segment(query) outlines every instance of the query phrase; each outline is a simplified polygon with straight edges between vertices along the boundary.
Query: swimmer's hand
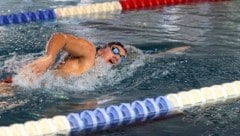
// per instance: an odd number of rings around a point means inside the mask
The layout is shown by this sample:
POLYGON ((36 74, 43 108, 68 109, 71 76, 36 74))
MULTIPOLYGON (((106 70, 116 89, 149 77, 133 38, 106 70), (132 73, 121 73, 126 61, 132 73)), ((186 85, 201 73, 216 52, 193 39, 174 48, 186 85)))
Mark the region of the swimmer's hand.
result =
POLYGON ((45 72, 46 72, 49 67, 53 62, 53 57, 46 55, 44 56, 40 58, 39 58, 31 63, 24 66, 18 74, 17 78, 24 79, 23 81, 24 81, 26 85, 29 85, 45 72))
POLYGON ((46 55, 44 56, 40 58, 39 58, 31 63, 32 64, 27 65, 27 67, 30 67, 33 74, 37 75, 35 76, 39 76, 41 75, 45 72, 47 71, 47 70, 53 62, 54 60, 54 58, 53 57, 49 55, 46 55))

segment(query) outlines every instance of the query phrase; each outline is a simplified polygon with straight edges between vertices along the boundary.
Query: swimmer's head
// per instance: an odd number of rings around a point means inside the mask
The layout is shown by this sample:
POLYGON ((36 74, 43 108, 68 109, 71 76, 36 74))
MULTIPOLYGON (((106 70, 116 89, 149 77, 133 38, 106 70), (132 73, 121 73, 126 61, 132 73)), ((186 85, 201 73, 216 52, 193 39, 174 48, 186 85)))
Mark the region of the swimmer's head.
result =
POLYGON ((113 64, 117 64, 124 61, 126 59, 127 51, 123 44, 122 44, 119 42, 111 42, 107 44, 97 50, 97 55, 102 57, 107 63, 113 64))

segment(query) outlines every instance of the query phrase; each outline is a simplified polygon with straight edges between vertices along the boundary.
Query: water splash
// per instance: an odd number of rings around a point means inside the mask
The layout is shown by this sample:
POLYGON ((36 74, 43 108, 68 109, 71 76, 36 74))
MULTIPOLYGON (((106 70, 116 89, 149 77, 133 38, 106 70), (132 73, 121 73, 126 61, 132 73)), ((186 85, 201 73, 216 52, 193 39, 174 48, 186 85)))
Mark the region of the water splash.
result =
POLYGON ((107 86, 112 86, 119 83, 128 77, 133 75, 134 72, 136 72, 137 68, 144 65, 145 56, 142 51, 132 46, 127 45, 128 54, 127 61, 117 66, 108 64, 101 58, 97 58, 94 66, 92 69, 78 77, 71 77, 68 79, 64 79, 60 77, 56 77, 53 75, 51 70, 48 71, 43 75, 32 82, 25 80, 26 75, 29 76, 35 76, 29 70, 25 69, 25 74, 20 73, 22 66, 35 59, 41 54, 19 55, 15 55, 11 58, 5 61, 4 68, 5 69, 10 72, 15 73, 14 80, 13 84, 17 86, 23 87, 29 89, 43 88, 52 90, 76 91, 80 92, 87 91, 91 91, 95 90, 100 87, 107 86))

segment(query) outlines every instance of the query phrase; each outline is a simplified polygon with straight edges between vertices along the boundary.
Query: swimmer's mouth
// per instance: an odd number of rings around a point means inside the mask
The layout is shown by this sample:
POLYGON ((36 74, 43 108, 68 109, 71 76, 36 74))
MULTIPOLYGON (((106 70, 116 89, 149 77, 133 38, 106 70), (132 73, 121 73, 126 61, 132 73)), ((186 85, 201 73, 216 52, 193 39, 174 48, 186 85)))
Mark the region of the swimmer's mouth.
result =
POLYGON ((109 60, 110 65, 111 64, 113 64, 115 63, 111 60, 109 60))
POLYGON ((110 59, 108 62, 113 65, 113 64, 117 64, 119 62, 115 59, 110 59))

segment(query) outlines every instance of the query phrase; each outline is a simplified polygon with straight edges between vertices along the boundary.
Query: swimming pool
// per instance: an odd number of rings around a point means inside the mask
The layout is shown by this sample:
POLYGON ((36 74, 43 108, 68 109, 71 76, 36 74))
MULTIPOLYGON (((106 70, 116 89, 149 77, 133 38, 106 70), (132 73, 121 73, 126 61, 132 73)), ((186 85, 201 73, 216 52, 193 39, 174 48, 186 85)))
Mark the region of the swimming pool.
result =
MULTIPOLYGON (((116 104, 129 101, 173 93, 194 88, 198 88, 238 80, 239 73, 239 53, 238 48, 240 27, 239 26, 239 18, 238 1, 228 1, 224 2, 202 3, 196 4, 159 7, 155 9, 131 11, 120 14, 118 13, 104 14, 78 18, 69 18, 58 20, 0 27, 1 46, 0 50, 1 78, 14 73, 25 63, 35 58, 43 53, 43 48, 51 34, 58 31, 70 33, 85 37, 98 45, 103 44, 109 41, 117 40, 129 45, 132 51, 128 61, 122 65, 110 71, 110 74, 101 78, 95 78, 94 74, 107 73, 104 67, 97 67, 95 71, 83 76, 77 83, 70 81, 66 83, 60 81, 54 84, 50 84, 45 88, 41 88, 38 84, 29 88, 23 87, 18 89, 18 94, 14 97, 1 98, 1 101, 6 101, 10 103, 16 103, 27 102, 23 106, 19 106, 14 108, 7 107, 1 109, 0 122, 1 125, 8 125, 16 122, 21 123, 30 120, 34 120, 55 115, 78 111, 77 104, 89 99, 99 97, 105 94, 111 94, 117 99, 105 105, 116 104), (188 45, 192 48, 182 54, 169 54, 163 57, 149 57, 156 53, 161 52, 178 46, 188 45)), ((95 135, 194 135, 239 135, 239 123, 238 119, 239 115, 239 102, 234 102, 229 104, 221 105, 202 110, 194 109, 187 111, 185 115, 179 116, 164 120, 125 127, 98 133, 95 135)), ((40 1, 42 2, 27 1, 17 2, 12 0, 7 2, 1 2, 1 13, 25 11, 37 9, 43 9, 77 4, 78 1, 40 1)))

